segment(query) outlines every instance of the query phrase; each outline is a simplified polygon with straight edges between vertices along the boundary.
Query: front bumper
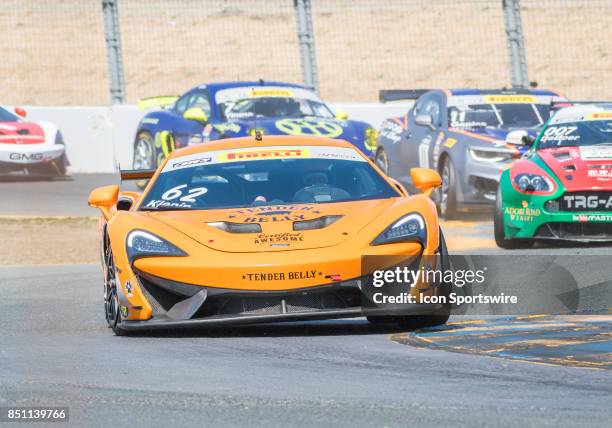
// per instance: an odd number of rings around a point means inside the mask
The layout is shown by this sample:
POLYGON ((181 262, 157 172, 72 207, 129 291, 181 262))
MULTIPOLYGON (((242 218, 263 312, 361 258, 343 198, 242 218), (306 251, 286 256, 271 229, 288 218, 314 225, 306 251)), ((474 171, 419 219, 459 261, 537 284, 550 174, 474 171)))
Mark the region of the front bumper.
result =
POLYGON ((60 165, 59 162, 66 162, 64 157, 65 153, 65 149, 63 145, 43 146, 36 144, 30 145, 0 144, 0 174, 26 173, 29 175, 58 175, 65 165, 60 165))
POLYGON ((552 212, 546 210, 546 202, 557 198, 532 197, 525 195, 511 203, 504 201, 503 212, 506 237, 518 239, 522 238, 571 241, 580 242, 612 241, 612 212, 566 212, 562 211, 552 212))
POLYGON ((478 208, 480 206, 491 207, 495 202, 497 190, 501 174, 508 166, 508 163, 497 162, 491 163, 480 162, 473 159, 467 154, 464 174, 460 175, 464 178, 458 187, 457 199, 461 207, 467 210, 478 208))
POLYGON ((424 315, 434 314, 443 309, 443 305, 435 304, 416 304, 379 308, 374 311, 366 304, 365 281, 371 281, 369 276, 346 281, 306 288, 281 291, 254 291, 205 287, 179 283, 160 278, 141 272, 137 272, 138 282, 148 302, 153 309, 153 316, 148 320, 122 320, 119 325, 123 329, 133 331, 159 328, 220 326, 272 322, 314 320, 359 317, 372 314, 389 316, 424 315))

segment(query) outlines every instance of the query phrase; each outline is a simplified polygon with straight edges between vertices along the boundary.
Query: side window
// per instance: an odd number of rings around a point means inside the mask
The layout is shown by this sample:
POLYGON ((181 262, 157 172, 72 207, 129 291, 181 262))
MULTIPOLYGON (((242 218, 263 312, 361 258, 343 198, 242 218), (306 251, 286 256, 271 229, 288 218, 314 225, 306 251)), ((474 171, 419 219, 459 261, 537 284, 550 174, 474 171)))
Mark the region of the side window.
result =
POLYGON ((207 91, 200 90, 194 92, 189 95, 187 103, 187 109, 196 107, 202 109, 209 118, 211 115, 211 106, 209 100, 207 91))
POLYGON ((413 111, 413 116, 417 117, 417 115, 422 113, 425 105, 427 103, 428 97, 420 97, 422 98, 417 99, 412 111, 413 111))
POLYGON ((187 111, 187 103, 191 95, 192 94, 186 94, 178 99, 175 104, 174 108, 177 113, 182 116, 185 111, 186 109, 187 111))
POLYGON ((439 100, 432 98, 426 104, 423 111, 424 114, 430 114, 433 119, 433 124, 438 127, 441 123, 441 110, 439 100))

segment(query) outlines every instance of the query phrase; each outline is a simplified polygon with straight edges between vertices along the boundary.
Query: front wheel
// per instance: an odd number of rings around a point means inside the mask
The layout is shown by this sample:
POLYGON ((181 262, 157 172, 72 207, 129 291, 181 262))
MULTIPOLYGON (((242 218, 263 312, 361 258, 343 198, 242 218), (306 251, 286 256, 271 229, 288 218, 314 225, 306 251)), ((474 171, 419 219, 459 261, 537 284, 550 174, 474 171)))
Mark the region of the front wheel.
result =
POLYGON ((497 246, 504 249, 514 249, 529 248, 533 246, 534 241, 531 239, 507 239, 505 235, 504 224, 503 202, 502 199, 501 186, 499 186, 497 192, 494 219, 494 235, 497 246))
POLYGON ((443 163, 441 172, 442 183, 439 192, 438 205, 440 216, 448 220, 456 216, 457 212, 457 189, 456 191, 457 181, 456 174, 454 166, 450 158, 447 157, 443 163))
POLYGON ((118 326, 120 318, 120 304, 117 292, 116 275, 116 271, 114 259, 110 245, 110 242, 107 236, 104 255, 104 305, 105 317, 108 325, 116 335, 120 336, 125 334, 125 331, 118 326))

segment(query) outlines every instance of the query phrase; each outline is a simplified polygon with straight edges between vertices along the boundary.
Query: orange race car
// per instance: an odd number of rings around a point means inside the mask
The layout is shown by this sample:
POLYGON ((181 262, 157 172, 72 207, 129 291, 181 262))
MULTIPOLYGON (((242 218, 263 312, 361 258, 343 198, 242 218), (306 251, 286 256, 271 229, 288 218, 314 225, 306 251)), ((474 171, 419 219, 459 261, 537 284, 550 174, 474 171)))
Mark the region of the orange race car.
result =
MULTIPOLYGON (((431 325, 447 322, 449 306, 441 303, 379 304, 372 301, 372 275, 377 270, 407 263, 414 267, 430 269, 435 264, 443 266, 448 257, 435 206, 427 194, 441 183, 436 171, 417 168, 411 171, 414 184, 426 194, 409 196, 401 185, 386 176, 362 154, 347 142, 316 137, 257 136, 222 140, 175 151, 154 171, 122 171, 122 179, 151 179, 142 193, 120 191, 117 185, 97 188, 89 195, 89 205, 101 209, 100 231, 104 284, 105 313, 109 325, 116 334, 155 328, 240 324, 260 322, 355 317, 366 315, 370 321, 396 321, 413 325, 431 325)), ((438 296, 449 291, 438 284, 418 283, 412 285, 405 295, 418 292, 438 296)))

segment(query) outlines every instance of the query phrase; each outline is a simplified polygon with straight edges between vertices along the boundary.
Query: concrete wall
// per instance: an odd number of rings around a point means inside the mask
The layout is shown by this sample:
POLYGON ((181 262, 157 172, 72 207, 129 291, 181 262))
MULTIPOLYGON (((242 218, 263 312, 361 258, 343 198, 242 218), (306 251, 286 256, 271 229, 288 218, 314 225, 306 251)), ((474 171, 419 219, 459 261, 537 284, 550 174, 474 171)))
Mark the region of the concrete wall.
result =
MULTIPOLYGON (((70 171, 74 173, 115 172, 119 165, 123 170, 132 168, 133 143, 138 123, 143 114, 136 106, 128 105, 124 106, 100 107, 39 107, 33 106, 25 107, 28 113, 27 120, 47 120, 56 124, 63 134, 69 159, 71 163, 70 171)), ((371 104, 338 103, 330 104, 332 108, 343 109, 347 111, 352 119, 367 121, 377 128, 388 117, 403 115, 410 107, 409 103, 385 104, 371 104)))

